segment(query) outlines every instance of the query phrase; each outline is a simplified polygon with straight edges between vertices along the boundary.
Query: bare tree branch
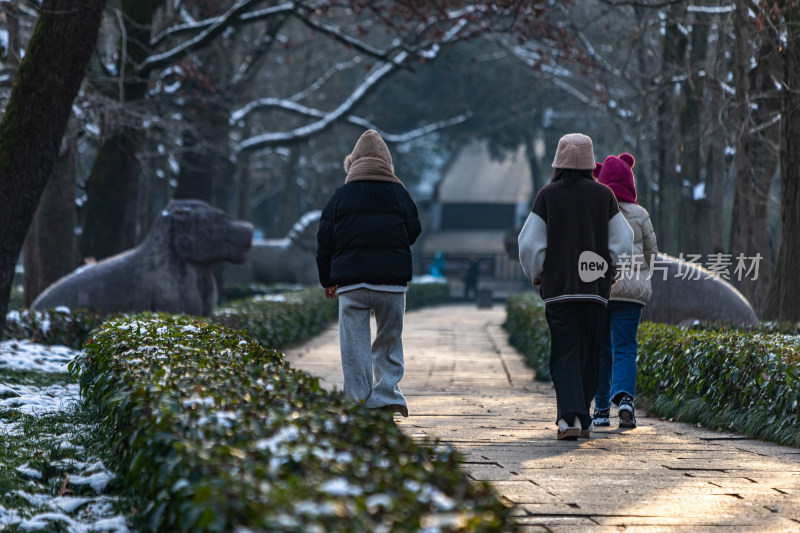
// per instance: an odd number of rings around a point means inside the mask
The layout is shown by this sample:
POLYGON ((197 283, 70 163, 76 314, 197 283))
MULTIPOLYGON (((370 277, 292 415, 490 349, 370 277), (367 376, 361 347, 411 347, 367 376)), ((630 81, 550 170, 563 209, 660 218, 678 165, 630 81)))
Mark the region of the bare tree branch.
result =
POLYGON ((342 71, 353 67, 361 63, 364 59, 360 56, 356 56, 349 61, 339 62, 319 77, 305 89, 295 94, 288 99, 291 101, 298 102, 303 100, 323 86, 328 81, 336 74, 342 71))
POLYGON ((383 61, 389 61, 392 53, 400 47, 396 45, 393 49, 387 50, 378 49, 367 44, 360 40, 346 34, 336 27, 318 22, 296 10, 293 15, 311 29, 325 34, 334 39, 367 55, 383 61))
POLYGON ((392 143, 404 143, 442 129, 463 123, 472 117, 472 112, 469 111, 451 118, 427 124, 418 128, 399 134, 392 134, 384 131, 371 122, 362 118, 351 115, 347 117, 347 121, 355 125, 368 129, 373 129, 377 131, 385 141, 392 143))
POLYGON ((600 0, 604 3, 613 7, 624 6, 631 6, 649 8, 661 8, 676 4, 676 3, 683 0, 668 0, 654 1, 650 2, 646 0, 600 0))
POLYGON ((140 73, 167 65, 189 53, 206 45, 232 25, 238 22, 252 21, 290 12, 296 7, 294 3, 281 5, 255 12, 246 12, 250 7, 264 0, 241 0, 222 16, 200 23, 204 28, 198 35, 169 50, 149 57, 135 67, 135 72, 140 73))
MULTIPOLYGON (((224 15, 195 22, 186 23, 168 28, 153 38, 150 43, 151 47, 155 48, 162 44, 168 39, 177 37, 186 34, 194 34, 205 31, 212 26, 221 22, 229 15, 230 11, 224 15)), ((239 14, 235 22, 252 22, 258 20, 265 19, 280 14, 286 14, 291 12, 298 7, 293 1, 278 5, 263 9, 239 14)), ((247 7, 265 1, 263 0, 252 0, 247 7)), ((235 5, 231 10, 237 9, 235 5)))
POLYGON ((408 52, 403 51, 394 56, 391 60, 380 67, 373 70, 356 90, 335 109, 315 122, 286 132, 269 132, 254 136, 238 144, 235 148, 235 152, 251 151, 266 147, 280 145, 300 141, 329 128, 332 124, 339 120, 364 98, 377 83, 401 66, 409 56, 408 52))
MULTIPOLYGON (((425 135, 437 130, 462 123, 471 118, 472 113, 468 111, 454 117, 428 124, 410 131, 400 134, 392 134, 384 131, 372 122, 362 117, 351 115, 344 116, 341 120, 360 127, 377 130, 387 142, 399 143, 406 142, 425 135)), ((273 98, 265 98, 253 102, 232 114, 231 123, 236 122, 254 110, 267 108, 278 109, 293 112, 304 116, 323 119, 327 116, 326 112, 285 99, 273 98)))

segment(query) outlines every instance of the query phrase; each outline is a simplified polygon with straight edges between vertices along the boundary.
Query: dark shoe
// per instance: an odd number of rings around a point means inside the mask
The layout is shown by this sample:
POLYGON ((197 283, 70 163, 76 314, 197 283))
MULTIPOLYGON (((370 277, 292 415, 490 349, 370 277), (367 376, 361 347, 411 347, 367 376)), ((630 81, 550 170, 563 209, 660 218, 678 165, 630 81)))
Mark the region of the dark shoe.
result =
POLYGON ((576 418, 571 427, 564 419, 559 419, 557 423, 558 427, 557 438, 559 440, 577 440, 581 433, 581 426, 579 420, 576 418))
POLYGON ((593 417, 593 425, 596 427, 610 427, 610 409, 595 409, 593 417))
POLYGON ((408 417, 408 410, 405 405, 397 404, 391 404, 384 406, 380 407, 380 409, 385 411, 389 411, 393 414, 396 413, 400 413, 404 417, 408 417))
POLYGON ((634 402, 634 398, 628 395, 624 395, 619 401, 619 428, 636 428, 636 424, 634 402))

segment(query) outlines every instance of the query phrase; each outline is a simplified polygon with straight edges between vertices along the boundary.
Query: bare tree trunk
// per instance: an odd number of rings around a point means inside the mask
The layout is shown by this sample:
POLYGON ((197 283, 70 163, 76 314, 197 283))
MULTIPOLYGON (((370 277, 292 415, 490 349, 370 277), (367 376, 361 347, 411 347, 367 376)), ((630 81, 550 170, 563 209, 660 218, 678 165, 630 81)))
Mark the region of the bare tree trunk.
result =
POLYGON ((184 114, 189 122, 183 137, 184 150, 180 157, 180 172, 175 197, 199 199, 226 210, 229 204, 230 182, 233 176, 228 155, 226 140, 229 132, 228 123, 229 111, 219 97, 212 94, 206 94, 204 98, 199 98, 187 105, 184 114))
MULTIPOLYGON (((87 201, 84 208, 84 229, 81 246, 83 255, 102 259, 131 247, 136 241, 135 217, 140 167, 137 157, 141 146, 143 135, 137 126, 114 121, 103 125, 103 142, 99 149, 87 186, 87 201)), ((125 54, 120 59, 119 71, 123 77, 122 94, 113 95, 122 103, 138 101, 144 98, 147 90, 147 73, 134 73, 134 66, 148 57, 152 19, 162 0, 120 0, 124 30, 123 34, 125 54)))
POLYGON ((782 96, 781 177, 781 239, 774 274, 764 306, 764 318, 775 320, 795 322, 800 321, 800 239, 800 14, 795 10, 787 10, 785 16, 788 35, 784 46, 783 55, 784 88, 781 92, 782 96))
POLYGON ((709 242, 709 250, 713 253, 723 253, 725 249, 723 231, 723 217, 725 213, 724 204, 726 173, 724 154, 724 139, 716 135, 712 137, 711 146, 707 158, 706 191, 708 196, 709 242))
POLYGON ((748 262, 760 256, 761 260, 758 279, 746 276, 737 281, 741 291, 759 314, 768 289, 771 272, 770 234, 768 220, 768 203, 769 191, 775 171, 774 159, 770 164, 772 158, 769 137, 771 129, 773 141, 777 140, 775 128, 769 128, 762 133, 766 138, 759 137, 755 132, 761 122, 768 120, 769 102, 762 96, 758 106, 758 116, 751 108, 751 92, 764 93, 768 85, 763 77, 767 75, 767 63, 775 53, 772 35, 762 36, 763 41, 758 51, 758 59, 764 63, 751 70, 751 36, 755 33, 748 16, 749 4, 746 0, 737 0, 734 22, 734 31, 736 38, 734 57, 734 76, 736 95, 735 127, 737 132, 736 145, 736 175, 737 239, 731 250, 735 258, 741 253, 748 262))
POLYGON ((250 221, 252 216, 252 196, 251 163, 251 154, 247 153, 243 153, 238 156, 236 171, 237 177, 237 197, 235 214, 236 218, 243 220, 250 221))
POLYGON ((24 58, 21 62, 7 106, 0 125, 0 225, 4 233, 0 243, 0 333, 4 330, 6 313, 17 260, 30 224, 58 154, 59 148, 71 111, 71 105, 81 85, 86 68, 96 43, 102 14, 108 0, 85 0, 78 4, 70 0, 44 0, 24 58))
MULTIPOLYGON (((754 140, 750 132, 753 126, 749 100, 750 85, 749 81, 750 59, 749 41, 750 35, 747 12, 749 8, 747 0, 737 0, 734 21, 735 44, 734 59, 734 78, 736 94, 736 110, 734 119, 736 134, 736 199, 737 219, 736 239, 731 251, 743 253, 748 258, 754 251, 752 246, 755 239, 755 205, 753 196, 755 191, 755 173, 751 155, 751 147, 754 140)), ((753 303, 754 292, 751 284, 742 284, 743 294, 753 303)))
POLYGON ((709 232, 696 231, 698 227, 708 227, 709 210, 707 199, 694 199, 694 188, 703 182, 703 151, 707 149, 702 133, 702 114, 704 95, 704 79, 695 74, 704 69, 706 59, 709 27, 708 21, 696 20, 692 27, 691 40, 691 48, 689 54, 689 79, 684 85, 683 97, 684 101, 680 113, 682 172, 685 180, 689 182, 691 189, 683 192, 689 195, 686 201, 681 203, 682 212, 681 219, 681 247, 687 251, 699 253, 709 249, 709 232))
POLYGON ((76 220, 75 193, 76 172, 75 159, 76 148, 74 139, 65 139, 53 172, 44 190, 27 236, 24 248, 25 275, 24 280, 24 306, 29 307, 38 295, 52 283, 73 270, 78 266, 75 232, 76 220))
POLYGON ((663 43, 663 64, 658 113, 658 160, 659 182, 659 207, 657 213, 657 226, 659 242, 659 249, 671 254, 677 254, 680 250, 680 213, 683 173, 676 169, 678 160, 676 156, 675 141, 678 137, 675 125, 677 107, 673 84, 670 80, 671 75, 675 68, 682 63, 688 42, 678 26, 679 14, 674 6, 668 10, 666 32, 663 43))
POLYGON ((122 126, 100 146, 87 184, 88 198, 85 206, 81 252, 84 257, 92 257, 99 260, 113 255, 131 247, 135 244, 135 229, 132 223, 135 211, 135 204, 130 201, 136 198, 140 166, 137 156, 141 142, 142 133, 138 129, 122 126))

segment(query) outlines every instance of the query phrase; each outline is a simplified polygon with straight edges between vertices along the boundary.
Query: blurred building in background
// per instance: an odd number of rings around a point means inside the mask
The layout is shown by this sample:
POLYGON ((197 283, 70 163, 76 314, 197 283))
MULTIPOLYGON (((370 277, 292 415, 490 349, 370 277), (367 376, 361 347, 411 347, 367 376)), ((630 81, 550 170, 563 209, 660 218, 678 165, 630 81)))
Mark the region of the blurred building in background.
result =
POLYGON ((478 287, 491 289, 497 298, 527 287, 518 260, 509 257, 504 246, 504 236, 523 223, 531 207, 533 186, 530 167, 523 148, 501 160, 492 159, 485 143, 475 141, 462 149, 446 169, 430 208, 428 227, 421 244, 423 268, 427 272, 436 252, 440 251, 444 254, 447 276, 454 297, 462 297, 464 293, 464 278, 470 261, 476 259, 480 262, 478 287))

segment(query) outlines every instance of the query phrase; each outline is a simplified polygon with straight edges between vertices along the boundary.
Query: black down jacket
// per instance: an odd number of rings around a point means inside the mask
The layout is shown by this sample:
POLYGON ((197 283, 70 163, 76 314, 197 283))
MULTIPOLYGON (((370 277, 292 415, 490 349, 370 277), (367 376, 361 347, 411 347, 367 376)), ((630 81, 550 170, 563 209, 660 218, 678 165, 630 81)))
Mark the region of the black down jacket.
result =
POLYGON ((361 283, 388 285, 405 285, 412 277, 412 259, 410 247, 422 232, 416 206, 405 188, 400 183, 367 180, 350 182, 337 189, 322 211, 318 233, 317 264, 322 287, 343 286, 361 283))

